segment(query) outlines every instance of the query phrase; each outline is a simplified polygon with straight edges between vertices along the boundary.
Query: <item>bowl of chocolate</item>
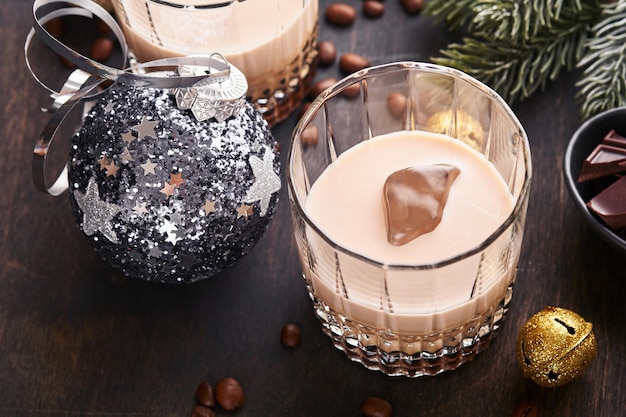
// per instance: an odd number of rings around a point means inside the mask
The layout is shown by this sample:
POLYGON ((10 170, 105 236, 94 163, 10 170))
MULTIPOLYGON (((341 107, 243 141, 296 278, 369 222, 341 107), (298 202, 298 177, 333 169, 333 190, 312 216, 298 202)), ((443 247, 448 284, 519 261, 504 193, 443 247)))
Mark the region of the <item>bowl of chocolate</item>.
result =
POLYGON ((603 112, 589 119, 577 129, 570 141, 565 153, 563 168, 566 185, 571 196, 594 232, 621 254, 626 255, 626 107, 620 107, 603 112))

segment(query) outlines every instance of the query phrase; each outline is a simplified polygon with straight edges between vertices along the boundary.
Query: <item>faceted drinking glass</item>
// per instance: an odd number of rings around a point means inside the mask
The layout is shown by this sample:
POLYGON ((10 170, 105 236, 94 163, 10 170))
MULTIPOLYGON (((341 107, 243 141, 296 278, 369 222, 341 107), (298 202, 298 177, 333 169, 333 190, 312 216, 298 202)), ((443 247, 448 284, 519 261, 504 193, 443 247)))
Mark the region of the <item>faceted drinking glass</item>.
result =
POLYGON ((490 88, 460 71, 432 64, 412 62, 399 62, 368 68, 346 77, 317 97, 294 130, 288 156, 287 175, 294 232, 305 282, 323 330, 350 359, 386 374, 414 377, 439 374, 469 361, 486 348, 497 333, 509 308, 521 248, 531 180, 531 156, 526 132, 507 104, 490 88), (463 142, 484 155, 504 182, 503 189, 510 194, 512 203, 510 215, 479 244, 466 251, 436 262, 394 264, 372 259, 337 243, 320 229, 306 208, 307 196, 320 175, 344 152, 363 141, 392 132, 420 130, 443 134, 463 142))

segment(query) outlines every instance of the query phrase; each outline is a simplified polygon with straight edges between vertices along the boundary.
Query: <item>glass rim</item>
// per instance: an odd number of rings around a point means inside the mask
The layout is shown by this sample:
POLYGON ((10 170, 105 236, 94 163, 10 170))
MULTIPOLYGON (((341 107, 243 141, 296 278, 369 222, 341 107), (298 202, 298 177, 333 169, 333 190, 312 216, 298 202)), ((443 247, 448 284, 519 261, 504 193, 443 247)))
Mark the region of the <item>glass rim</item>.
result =
POLYGON ((192 8, 201 10, 206 9, 210 9, 224 7, 228 6, 234 3, 247 1, 245 0, 204 0, 204 4, 189 4, 190 2, 182 0, 180 1, 156 0, 144 0, 147 2, 169 7, 176 8, 185 9, 192 8))
POLYGON ((485 84, 459 70, 435 64, 411 61, 400 61, 368 67, 345 77, 326 89, 317 96, 297 123, 291 137, 287 159, 286 174, 289 196, 300 216, 314 232, 335 250, 353 258, 355 258, 384 270, 424 270, 441 268, 458 262, 482 252, 501 236, 518 217, 528 202, 532 177, 532 164, 528 137, 521 123, 510 107, 499 94, 485 84), (294 187, 292 176, 293 151, 296 140, 300 137, 303 131, 310 123, 317 112, 327 100, 336 96, 349 86, 373 75, 392 70, 399 70, 417 69, 433 73, 444 73, 463 80, 484 92, 501 107, 507 116, 511 118, 518 129, 517 133, 523 142, 523 150, 526 169, 521 190, 516 200, 512 211, 496 230, 474 247, 451 257, 432 263, 411 264, 385 263, 353 251, 337 243, 325 234, 308 215, 294 187))

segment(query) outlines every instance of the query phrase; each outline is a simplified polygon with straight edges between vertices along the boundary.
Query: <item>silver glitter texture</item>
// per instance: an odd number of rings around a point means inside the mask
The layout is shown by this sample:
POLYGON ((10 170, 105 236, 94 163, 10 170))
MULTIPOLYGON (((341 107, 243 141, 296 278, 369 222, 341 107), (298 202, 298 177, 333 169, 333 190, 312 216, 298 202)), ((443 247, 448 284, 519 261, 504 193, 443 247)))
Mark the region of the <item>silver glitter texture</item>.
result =
POLYGON ((104 259, 130 277, 165 283, 189 283, 212 276, 229 267, 250 251, 267 229, 278 199, 280 184, 280 163, 269 127, 260 114, 251 104, 245 102, 240 112, 221 121, 214 119, 198 121, 189 109, 179 109, 173 96, 162 90, 134 88, 118 84, 109 88, 87 114, 73 141, 69 164, 70 196, 77 222, 90 242, 104 259), (119 167, 114 177, 101 167, 101 160, 119 167), (246 216, 239 216, 238 209, 247 203, 251 208, 246 216), (131 130, 139 136, 133 141, 123 140, 131 130))

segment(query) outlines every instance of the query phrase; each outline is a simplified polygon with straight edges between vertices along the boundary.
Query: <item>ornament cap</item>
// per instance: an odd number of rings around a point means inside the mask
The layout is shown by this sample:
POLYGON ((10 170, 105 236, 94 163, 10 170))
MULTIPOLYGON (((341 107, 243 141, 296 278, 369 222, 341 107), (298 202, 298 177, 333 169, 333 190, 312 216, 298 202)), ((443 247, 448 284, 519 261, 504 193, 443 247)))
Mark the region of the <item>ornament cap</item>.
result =
POLYGON ((214 117, 219 122, 223 121, 236 114, 244 107, 248 84, 245 76, 240 70, 231 64, 220 53, 209 56, 212 66, 187 64, 179 65, 177 71, 180 76, 199 76, 204 75, 208 77, 199 81, 191 87, 185 88, 181 87, 174 90, 177 105, 179 109, 190 109, 198 121, 203 121, 214 117))

